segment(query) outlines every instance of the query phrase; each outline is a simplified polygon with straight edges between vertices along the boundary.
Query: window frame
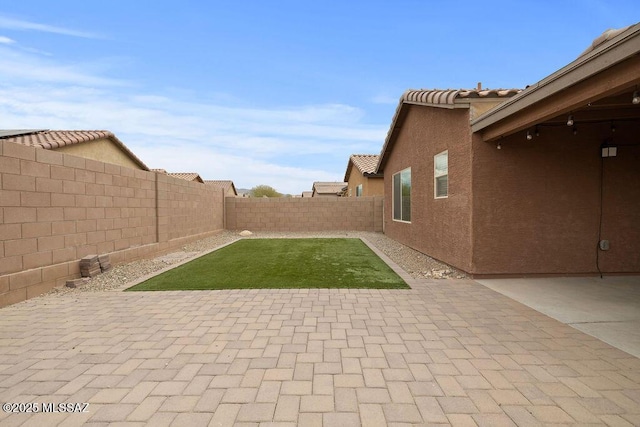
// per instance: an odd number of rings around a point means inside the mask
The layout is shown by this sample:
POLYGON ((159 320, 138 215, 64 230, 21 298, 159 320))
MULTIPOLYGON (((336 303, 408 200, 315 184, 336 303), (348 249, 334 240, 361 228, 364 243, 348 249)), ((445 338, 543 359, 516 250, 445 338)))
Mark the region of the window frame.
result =
POLYGON ((411 181, 411 167, 408 167, 392 175, 392 221, 410 224, 411 222, 411 188, 412 190, 411 181), (408 220, 404 219, 403 211, 402 206, 402 191, 403 185, 402 178, 402 174, 408 171, 409 173, 409 205, 408 220), (396 219, 396 211, 395 213, 396 206, 395 199, 396 195, 395 182, 396 176, 398 176, 400 181, 400 198, 399 202, 400 212, 399 219, 396 219))
POLYGON ((361 197, 362 195, 363 186, 364 185, 360 184, 356 186, 355 193, 356 197, 361 197))
POLYGON ((444 199, 448 198, 449 193, 448 170, 448 150, 446 150, 434 155, 433 169, 434 167, 434 181, 433 179, 434 187, 434 199, 444 199), (438 179, 442 177, 446 177, 447 183, 447 190, 445 195, 438 195, 438 187, 437 183, 438 179), (446 173, 439 173, 437 167, 437 158, 446 155, 447 163, 446 173))

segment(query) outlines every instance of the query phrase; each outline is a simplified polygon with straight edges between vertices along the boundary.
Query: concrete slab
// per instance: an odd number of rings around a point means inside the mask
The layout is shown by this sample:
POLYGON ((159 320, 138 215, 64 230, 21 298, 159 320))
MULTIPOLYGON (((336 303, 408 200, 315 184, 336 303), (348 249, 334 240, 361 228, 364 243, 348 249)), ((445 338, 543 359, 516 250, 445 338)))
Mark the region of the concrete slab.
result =
POLYGON ((477 282, 553 318, 571 326, 635 356, 640 358, 640 276, 616 276, 614 277, 575 277, 477 280, 477 282))

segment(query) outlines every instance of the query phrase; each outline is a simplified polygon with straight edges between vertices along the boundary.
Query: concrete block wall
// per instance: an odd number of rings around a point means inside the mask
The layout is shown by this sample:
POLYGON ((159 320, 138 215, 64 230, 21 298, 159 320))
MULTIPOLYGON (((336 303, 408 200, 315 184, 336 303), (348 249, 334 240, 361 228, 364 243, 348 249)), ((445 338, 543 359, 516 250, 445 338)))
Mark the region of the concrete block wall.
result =
POLYGON ((361 197, 357 198, 226 198, 225 202, 226 222, 226 228, 232 230, 269 231, 337 231, 341 230, 382 232, 383 208, 383 197, 361 197))
POLYGON ((213 230, 224 229, 223 218, 224 212, 222 206, 224 202, 223 190, 215 187, 202 184, 174 178, 164 174, 157 174, 158 184, 158 220, 160 225, 158 241, 163 242, 187 236, 198 235, 213 230))
POLYGON ((137 170, 47 150, 0 141, 0 307, 38 295, 79 276, 79 259, 88 254, 110 254, 114 264, 164 252, 212 233, 223 228, 223 193, 199 183, 194 183, 151 172, 137 170))

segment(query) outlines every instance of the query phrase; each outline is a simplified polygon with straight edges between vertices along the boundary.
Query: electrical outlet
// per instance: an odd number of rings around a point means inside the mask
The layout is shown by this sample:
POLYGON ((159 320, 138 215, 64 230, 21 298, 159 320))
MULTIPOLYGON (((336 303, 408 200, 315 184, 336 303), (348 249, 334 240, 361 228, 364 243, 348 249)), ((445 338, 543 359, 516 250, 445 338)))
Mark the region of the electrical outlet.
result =
POLYGON ((606 251, 610 249, 610 244, 609 240, 602 240, 599 242, 599 246, 600 250, 606 251))

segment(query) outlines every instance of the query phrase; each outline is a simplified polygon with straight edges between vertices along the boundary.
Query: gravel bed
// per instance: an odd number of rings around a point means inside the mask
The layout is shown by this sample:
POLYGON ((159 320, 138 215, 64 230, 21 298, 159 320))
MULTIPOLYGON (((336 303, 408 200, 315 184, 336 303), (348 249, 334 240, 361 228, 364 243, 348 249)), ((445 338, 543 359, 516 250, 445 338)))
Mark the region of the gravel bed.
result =
MULTIPOLYGON (((217 247, 230 242, 241 237, 238 232, 226 230, 213 236, 186 245, 180 249, 169 254, 150 259, 145 259, 115 266, 109 271, 90 279, 86 279, 85 283, 75 288, 59 287, 52 289, 48 294, 66 294, 74 292, 96 292, 113 290, 121 288, 128 283, 179 262, 189 257, 212 250, 217 247)), ((279 232, 258 232, 245 238, 276 238, 299 237, 340 237, 365 238, 405 270, 413 278, 426 278, 441 279, 456 278, 460 279, 468 277, 465 273, 451 267, 395 241, 381 233, 367 232, 299 232, 295 233, 279 232)))

